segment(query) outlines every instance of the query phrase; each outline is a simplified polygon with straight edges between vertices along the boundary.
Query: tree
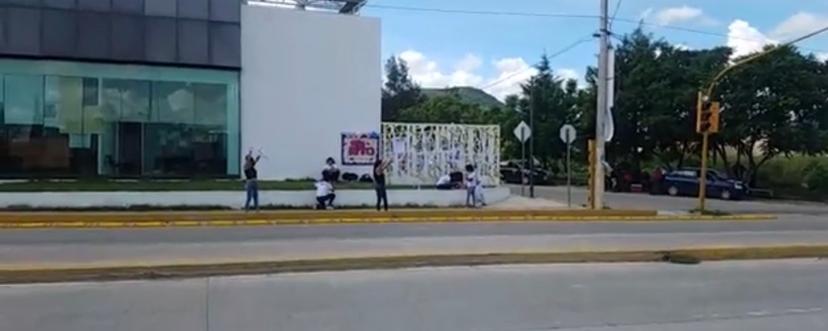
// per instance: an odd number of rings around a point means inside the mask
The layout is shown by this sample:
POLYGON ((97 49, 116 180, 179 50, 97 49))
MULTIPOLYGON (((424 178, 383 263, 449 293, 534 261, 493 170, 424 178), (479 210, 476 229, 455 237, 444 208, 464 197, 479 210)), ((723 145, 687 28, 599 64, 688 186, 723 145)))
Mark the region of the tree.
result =
MULTIPOLYGON (((639 29, 623 37, 616 49, 615 94, 614 109, 615 138, 607 145, 607 157, 610 163, 638 171, 645 167, 643 163, 653 161, 668 167, 683 167, 688 156, 692 156, 697 146, 698 136, 695 132, 695 116, 696 94, 709 77, 727 64, 730 53, 729 48, 718 48, 706 50, 685 50, 677 48, 663 40, 656 40, 639 29)), ((587 75, 589 97, 580 104, 589 115, 584 126, 588 132, 594 132, 594 122, 596 82, 596 69, 590 68, 587 75)))
POLYGON ((557 162, 565 157, 566 146, 558 137, 559 130, 562 125, 568 123, 573 123, 580 118, 578 103, 578 94, 577 83, 573 81, 568 82, 554 75, 550 65, 548 57, 544 55, 536 66, 537 73, 522 85, 522 96, 517 108, 525 121, 530 124, 529 114, 534 112, 534 126, 530 143, 534 144, 535 158, 553 170, 557 169, 557 162))
POLYGON ((495 123, 496 119, 490 111, 482 109, 479 105, 466 103, 462 102, 456 95, 447 95, 428 98, 424 102, 400 111, 397 120, 401 122, 426 123, 463 124, 491 124, 495 123))
POLYGON ((403 59, 392 56, 387 61, 385 65, 386 77, 386 81, 382 89, 382 113, 381 117, 383 121, 396 121, 401 110, 414 106, 424 101, 420 88, 410 77, 407 64, 403 59))
POLYGON ((734 168, 746 169, 740 176, 755 187, 758 170, 769 160, 780 155, 789 156, 794 153, 807 154, 817 154, 826 152, 828 133, 828 101, 825 96, 828 89, 828 81, 825 77, 825 64, 819 63, 815 58, 803 55, 792 47, 786 47, 734 71, 723 79, 714 95, 723 104, 722 131, 715 137, 718 144, 717 151, 725 161, 729 160, 728 151, 735 154, 734 168))

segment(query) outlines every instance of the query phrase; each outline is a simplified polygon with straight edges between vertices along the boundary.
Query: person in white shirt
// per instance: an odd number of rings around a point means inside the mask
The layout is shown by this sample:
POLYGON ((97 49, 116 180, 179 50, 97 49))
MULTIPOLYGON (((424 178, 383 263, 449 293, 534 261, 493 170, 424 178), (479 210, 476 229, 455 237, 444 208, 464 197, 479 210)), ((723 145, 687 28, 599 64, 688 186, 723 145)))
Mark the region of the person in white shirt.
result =
POLYGON ((436 184, 436 188, 439 190, 450 190, 454 188, 454 186, 451 182, 451 178, 449 174, 444 174, 443 176, 439 177, 439 178, 436 184))
POLYGON ((483 193, 482 183, 480 179, 479 175, 475 170, 474 166, 468 164, 465 169, 466 171, 466 186, 467 192, 466 205, 469 207, 477 207, 478 203, 482 206, 486 206, 485 199, 483 193))
POLYGON ((324 180, 320 180, 315 183, 316 191, 316 196, 317 204, 316 208, 321 210, 326 209, 333 209, 333 202, 336 196, 333 187, 329 181, 324 180))

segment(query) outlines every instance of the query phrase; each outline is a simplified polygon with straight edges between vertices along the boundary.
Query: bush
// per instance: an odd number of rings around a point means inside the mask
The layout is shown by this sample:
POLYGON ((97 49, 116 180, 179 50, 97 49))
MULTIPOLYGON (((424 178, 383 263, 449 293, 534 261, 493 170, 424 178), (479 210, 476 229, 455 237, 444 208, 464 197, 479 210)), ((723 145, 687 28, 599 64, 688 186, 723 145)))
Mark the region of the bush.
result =
POLYGON ((801 189, 807 182, 807 177, 817 165, 828 166, 828 160, 823 157, 794 156, 789 158, 785 157, 778 157, 771 160, 759 169, 758 178, 759 187, 801 189))
POLYGON ((824 193, 828 193, 828 166, 820 162, 813 165, 805 179, 805 183, 806 183, 809 190, 824 193))

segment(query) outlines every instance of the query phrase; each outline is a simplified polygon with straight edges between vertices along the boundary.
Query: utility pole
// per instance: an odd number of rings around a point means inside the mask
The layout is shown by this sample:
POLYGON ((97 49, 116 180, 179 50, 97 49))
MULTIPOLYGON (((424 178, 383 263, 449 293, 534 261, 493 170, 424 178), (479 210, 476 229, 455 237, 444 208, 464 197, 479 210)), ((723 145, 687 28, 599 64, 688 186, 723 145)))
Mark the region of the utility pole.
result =
POLYGON ((605 157, 605 116, 608 105, 608 77, 609 43, 608 0, 601 0, 600 31, 599 30, 600 46, 598 80, 598 96, 596 113, 595 138, 595 161, 592 165, 594 168, 594 195, 593 200, 595 209, 603 209, 604 204, 603 201, 605 177, 603 164, 605 157))
POLYGON ((529 116, 529 125, 530 129, 533 133, 530 137, 529 144, 529 185, 530 183, 529 194, 530 198, 535 198, 534 174, 535 170, 534 159, 535 161, 534 146, 534 142, 537 132, 534 126, 534 110, 535 106, 534 95, 529 98, 533 101, 530 103, 529 116))

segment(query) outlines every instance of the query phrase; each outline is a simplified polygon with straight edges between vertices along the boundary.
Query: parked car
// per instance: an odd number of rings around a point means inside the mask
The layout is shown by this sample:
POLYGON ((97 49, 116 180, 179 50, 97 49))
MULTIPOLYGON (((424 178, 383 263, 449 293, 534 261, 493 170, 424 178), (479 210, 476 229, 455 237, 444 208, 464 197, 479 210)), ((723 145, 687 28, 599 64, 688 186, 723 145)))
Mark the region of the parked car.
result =
MULTIPOLYGON (((520 162, 509 161, 501 162, 500 168, 501 180, 506 183, 519 184, 529 184, 531 171, 520 166, 520 162)), ((548 172, 538 168, 534 168, 534 180, 535 184, 544 184, 549 182, 550 177, 548 172)))
MULTIPOLYGON (((661 185, 665 193, 671 196, 698 196, 700 169, 681 169, 667 173, 663 178, 661 185)), ((708 170, 707 175, 706 196, 726 200, 739 200, 744 198, 747 194, 748 190, 746 185, 740 181, 727 178, 727 176, 715 170, 708 170)))

